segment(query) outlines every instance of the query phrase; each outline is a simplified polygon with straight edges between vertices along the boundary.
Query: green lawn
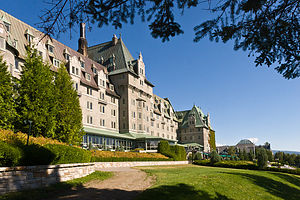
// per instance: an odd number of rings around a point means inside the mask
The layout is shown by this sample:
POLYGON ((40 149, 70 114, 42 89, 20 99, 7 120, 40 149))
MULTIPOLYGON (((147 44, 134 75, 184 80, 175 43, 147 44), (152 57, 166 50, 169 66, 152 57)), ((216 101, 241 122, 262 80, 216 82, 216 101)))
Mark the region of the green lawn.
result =
POLYGON ((184 199, 189 200, 214 200, 218 199, 227 200, 264 200, 275 199, 300 200, 300 177, 298 176, 274 172, 250 170, 233 169, 223 168, 190 165, 186 166, 170 166, 148 167, 142 167, 138 168, 147 172, 148 174, 156 176, 157 181, 155 185, 138 196, 137 200, 151 200, 155 199, 162 200, 180 200, 184 199))
POLYGON ((57 183, 52 185, 48 187, 30 190, 26 190, 24 191, 11 193, 1 196, 0 195, 0 200, 40 200, 44 199, 50 195, 65 191, 70 189, 74 187, 79 188, 83 186, 86 183, 93 180, 104 180, 109 178, 113 176, 113 173, 109 172, 103 172, 97 171, 87 176, 69 181, 57 183))

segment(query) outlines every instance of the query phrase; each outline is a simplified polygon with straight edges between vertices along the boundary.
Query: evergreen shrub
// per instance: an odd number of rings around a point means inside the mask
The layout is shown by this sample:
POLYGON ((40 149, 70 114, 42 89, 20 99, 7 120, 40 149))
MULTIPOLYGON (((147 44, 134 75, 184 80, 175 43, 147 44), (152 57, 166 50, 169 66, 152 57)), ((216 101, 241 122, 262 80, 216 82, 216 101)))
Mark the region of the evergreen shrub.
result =
POLYGON ((22 152, 19 148, 1 141, 0 142, 0 167, 7 166, 14 166, 18 165, 20 160, 22 157, 22 152))
POLYGON ((25 166, 40 165, 47 165, 51 164, 55 157, 55 154, 48 149, 40 145, 36 144, 31 144, 27 146, 22 144, 17 146, 22 149, 23 154, 22 158, 20 161, 19 165, 25 166))

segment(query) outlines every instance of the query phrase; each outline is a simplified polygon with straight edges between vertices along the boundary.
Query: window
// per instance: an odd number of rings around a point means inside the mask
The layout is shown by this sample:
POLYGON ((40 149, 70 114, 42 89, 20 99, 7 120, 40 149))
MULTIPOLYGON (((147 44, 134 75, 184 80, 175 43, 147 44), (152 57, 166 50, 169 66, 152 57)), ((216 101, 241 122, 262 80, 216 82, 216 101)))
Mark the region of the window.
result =
POLYGON ((116 128, 116 123, 115 122, 111 122, 111 128, 116 128))
POLYGON ((76 70, 76 75, 79 75, 79 71, 77 67, 76 70))
POLYGON ((125 104, 125 98, 123 98, 122 103, 125 104))
POLYGON ((110 85, 110 90, 114 91, 114 86, 112 85, 110 85))
POLYGON ((105 126, 105 120, 104 119, 100 119, 100 126, 105 126))
POLYGON ((87 93, 88 95, 92 95, 92 88, 87 87, 87 93))
POLYGON ((60 65, 60 61, 56 59, 53 59, 53 65, 57 67, 61 66, 60 65))
POLYGON ((135 105, 135 101, 136 100, 132 99, 132 105, 135 105))
POLYGON ((7 32, 10 32, 10 24, 6 22, 4 22, 4 26, 5 26, 7 32))
POLYGON ((34 38, 32 35, 28 34, 26 34, 26 38, 29 43, 32 43, 34 38))
POLYGON ((76 67, 72 66, 72 73, 75 74, 75 68, 76 67))
POLYGON ((104 100, 104 93, 100 92, 100 99, 104 100))
POLYGON ((114 103, 115 103, 115 98, 113 97, 111 97, 111 102, 114 103))
POLYGON ((50 53, 54 53, 54 47, 53 46, 48 44, 48 50, 50 53))
POLYGON ((116 116, 116 110, 114 109, 111 110, 111 115, 114 116, 116 116))
POLYGON ((87 73, 87 76, 86 78, 89 82, 91 79, 91 75, 87 73))
POLYGON ((123 111, 123 117, 125 117, 125 111, 123 111))
POLYGON ((152 120, 151 122, 151 126, 153 127, 154 126, 154 122, 152 120))
POLYGON ((139 112, 138 115, 139 119, 143 118, 142 117, 142 113, 139 112))
POLYGON ((139 124, 139 130, 142 130, 142 124, 139 124))
POLYGON ((135 118, 135 112, 133 112, 132 115, 133 118, 135 118))
POLYGON ((93 110, 92 109, 92 102, 87 101, 87 109, 93 110))
POLYGON ((85 63, 82 61, 80 61, 80 64, 82 68, 85 68, 85 63))
POLYGON ((100 111, 101 113, 105 113, 105 106, 104 105, 100 105, 100 111))
POLYGON ((71 60, 70 59, 70 55, 66 53, 65 52, 64 56, 67 61, 71 60))
POLYGON ((93 119, 92 116, 87 116, 87 122, 88 124, 92 124, 93 123, 93 119))
POLYGON ((75 90, 78 91, 78 83, 75 83, 75 90))
POLYGON ((157 128, 159 128, 159 123, 157 123, 157 128))

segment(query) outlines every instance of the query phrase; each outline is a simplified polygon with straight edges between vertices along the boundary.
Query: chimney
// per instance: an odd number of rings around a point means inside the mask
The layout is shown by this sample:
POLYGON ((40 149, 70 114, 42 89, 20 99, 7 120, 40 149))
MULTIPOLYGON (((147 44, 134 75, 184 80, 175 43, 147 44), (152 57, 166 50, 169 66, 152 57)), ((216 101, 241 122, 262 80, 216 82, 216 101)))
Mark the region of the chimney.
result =
POLYGON ((78 41, 78 52, 85 56, 88 56, 87 51, 87 41, 85 37, 86 33, 85 35, 85 23, 80 23, 80 37, 78 41))

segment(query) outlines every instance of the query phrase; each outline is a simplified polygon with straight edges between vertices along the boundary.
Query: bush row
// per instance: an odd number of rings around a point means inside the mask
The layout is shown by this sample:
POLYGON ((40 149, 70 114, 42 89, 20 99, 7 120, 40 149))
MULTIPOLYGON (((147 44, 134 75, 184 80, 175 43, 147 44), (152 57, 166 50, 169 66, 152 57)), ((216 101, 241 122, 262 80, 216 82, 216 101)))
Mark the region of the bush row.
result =
POLYGON ((48 144, 43 146, 35 144, 28 145, 28 146, 21 144, 13 145, 0 141, 0 166, 5 166, 7 167, 20 165, 18 166, 41 165, 57 164, 76 163, 81 163, 90 162, 92 155, 90 151, 82 149, 75 147, 58 144, 48 144))
POLYGON ((160 141, 158 145, 158 152, 170 158, 171 158, 176 161, 186 160, 186 153, 184 147, 176 145, 170 146, 168 142, 166 141, 160 141))
POLYGON ((58 164, 81 163, 94 162, 112 162, 135 161, 167 161, 174 160, 160 154, 156 153, 145 153, 123 152, 92 151, 87 150, 76 147, 58 144, 47 144, 43 146, 35 144, 31 144, 27 146, 21 143, 12 145, 5 142, 0 141, 0 167, 4 166, 8 167, 13 166, 49 165, 58 164))
MULTIPOLYGON (((221 167, 228 168, 245 169, 254 170, 258 170, 259 168, 256 163, 249 161, 222 161, 212 164, 211 164, 210 160, 195 160, 193 164, 206 166, 221 167)), ((268 167, 262 170, 280 172, 294 174, 300 175, 300 168, 295 169, 297 170, 281 168, 268 167)))
POLYGON ((138 157, 134 158, 124 157, 97 157, 93 156, 91 160, 93 162, 117 162, 134 161, 171 161, 174 159, 166 158, 144 158, 138 157))

